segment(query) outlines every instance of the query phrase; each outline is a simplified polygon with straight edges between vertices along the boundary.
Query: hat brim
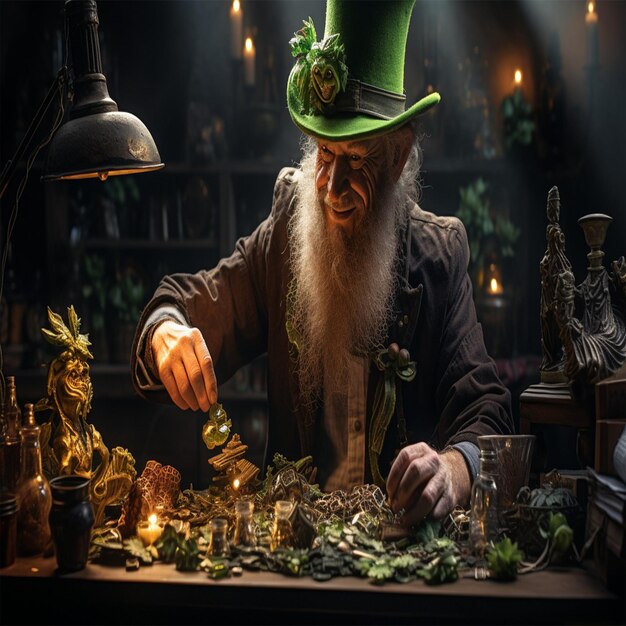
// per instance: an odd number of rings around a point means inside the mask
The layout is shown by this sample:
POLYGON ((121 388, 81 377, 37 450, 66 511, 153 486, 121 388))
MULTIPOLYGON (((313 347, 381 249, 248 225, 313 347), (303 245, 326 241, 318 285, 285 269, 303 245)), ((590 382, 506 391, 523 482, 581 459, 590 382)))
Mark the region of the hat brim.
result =
POLYGON ((408 122, 413 118, 424 113, 440 102, 440 93, 434 92, 421 99, 401 114, 391 119, 379 119, 363 114, 354 113, 338 114, 332 116, 316 115, 307 115, 300 113, 300 103, 292 79, 293 73, 289 78, 287 86, 287 99, 288 107, 292 120, 300 130, 306 134, 322 139, 333 141, 346 141, 367 138, 386 133, 399 127, 408 122))

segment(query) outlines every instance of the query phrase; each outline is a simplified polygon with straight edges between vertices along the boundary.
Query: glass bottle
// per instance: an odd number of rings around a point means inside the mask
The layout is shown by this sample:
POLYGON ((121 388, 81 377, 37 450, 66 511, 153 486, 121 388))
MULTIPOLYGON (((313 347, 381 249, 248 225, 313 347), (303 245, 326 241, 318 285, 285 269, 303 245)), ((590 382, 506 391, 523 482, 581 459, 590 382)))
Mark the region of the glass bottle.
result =
POLYGON ((235 503, 236 518, 233 539, 234 545, 241 546, 256 546, 256 538, 254 530, 253 519, 254 503, 249 500, 240 500, 235 503))
POLYGON ((294 547, 295 539, 290 518, 294 505, 291 501, 280 500, 275 502, 275 511, 274 524, 271 538, 270 547, 273 552, 278 548, 285 548, 294 547))
POLYGON ((6 490, 14 493, 16 492, 20 474, 20 455, 21 443, 20 439, 21 417, 21 412, 17 400, 15 380, 15 376, 7 376, 7 389, 6 400, 4 408, 4 419, 6 422, 6 432, 5 441, 3 449, 3 484, 6 490))
POLYGON ((39 439, 40 428, 36 423, 34 415, 34 408, 32 404, 25 404, 26 416, 25 423, 21 430, 21 444, 22 450, 20 479, 17 491, 17 496, 19 505, 17 539, 18 553, 22 555, 30 555, 42 552, 47 548, 51 540, 51 536, 48 518, 52 501, 50 486, 42 470, 42 460, 39 439))
POLYGON ((497 471, 496 451, 492 449, 490 441, 482 441, 479 436, 480 456, 480 469, 472 486, 471 497, 470 524, 470 540, 473 550, 477 555, 482 556, 490 542, 496 540, 498 531, 497 489, 495 478, 497 471))
POLYGON ((7 488, 5 472, 5 452, 7 429, 7 424, 4 415, 4 401, 0 405, 0 493, 8 490, 7 488))
POLYGON ((228 521, 223 518, 215 518, 210 521, 210 527, 211 535, 208 550, 208 555, 216 557, 227 556, 229 553, 229 548, 227 536, 228 532, 228 521))

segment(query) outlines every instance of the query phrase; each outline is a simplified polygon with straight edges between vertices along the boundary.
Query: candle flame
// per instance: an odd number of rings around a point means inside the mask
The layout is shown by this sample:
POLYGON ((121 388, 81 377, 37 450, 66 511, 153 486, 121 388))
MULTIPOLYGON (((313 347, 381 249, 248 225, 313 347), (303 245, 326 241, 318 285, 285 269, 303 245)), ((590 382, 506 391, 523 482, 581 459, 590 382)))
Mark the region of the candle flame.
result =
POLYGON ((490 282, 490 289, 492 293, 496 293, 498 289, 498 283, 496 278, 492 278, 490 282))
POLYGON ((240 486, 240 481, 237 477, 233 482, 232 484, 234 489, 237 490, 240 486))
POLYGON ((522 83, 522 72, 520 69, 516 69, 515 71, 514 78, 516 84, 519 85, 522 83))
POLYGON ((152 525, 156 525, 157 521, 157 517, 156 514, 151 514, 148 518, 149 523, 152 525))
POLYGON ((253 43, 251 37, 247 37, 245 41, 245 50, 249 52, 251 51, 253 47, 253 43))
POLYGON ((234 12, 236 13, 240 11, 240 1, 238 0, 233 0, 233 2, 232 7, 234 12))
POLYGON ((590 14, 594 12, 594 2, 589 2, 588 5, 588 13, 590 13, 590 14))

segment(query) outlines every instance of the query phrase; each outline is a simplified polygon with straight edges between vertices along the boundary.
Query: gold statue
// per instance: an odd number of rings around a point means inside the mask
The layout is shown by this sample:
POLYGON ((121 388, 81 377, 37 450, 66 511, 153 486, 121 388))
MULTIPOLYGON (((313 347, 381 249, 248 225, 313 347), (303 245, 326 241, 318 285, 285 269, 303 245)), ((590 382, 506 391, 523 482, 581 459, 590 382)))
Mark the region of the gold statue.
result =
POLYGON ((93 393, 88 359, 94 359, 89 349, 90 343, 87 335, 80 334, 80 321, 72 305, 68 309, 68 327, 60 316, 48 308, 48 316, 51 329, 42 329, 43 336, 52 344, 61 348, 61 353, 49 364, 47 384, 47 397, 37 403, 36 410, 50 410, 52 414, 48 422, 42 425, 40 438, 44 471, 49 478, 63 474, 77 474, 90 479, 90 497, 95 509, 96 527, 103 522, 105 506, 121 502, 127 496, 136 477, 135 460, 128 450, 117 446, 110 453, 97 430, 86 421, 91 408, 93 393), (94 470, 93 464, 93 453, 99 454, 100 462, 94 470))

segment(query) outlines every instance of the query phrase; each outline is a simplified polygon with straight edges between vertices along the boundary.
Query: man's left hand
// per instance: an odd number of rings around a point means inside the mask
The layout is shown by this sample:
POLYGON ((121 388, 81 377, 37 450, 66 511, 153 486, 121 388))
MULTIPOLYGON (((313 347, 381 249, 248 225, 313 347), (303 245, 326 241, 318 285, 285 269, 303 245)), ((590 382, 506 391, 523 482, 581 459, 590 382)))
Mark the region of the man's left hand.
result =
POLYGON ((417 523, 427 516, 437 519, 442 519, 457 505, 464 505, 468 504, 471 485, 469 472, 462 453, 454 449, 448 449, 440 453, 436 452, 423 441, 403 448, 392 465, 387 481, 387 491, 393 512, 404 510, 402 521, 403 525, 410 526, 417 523))

